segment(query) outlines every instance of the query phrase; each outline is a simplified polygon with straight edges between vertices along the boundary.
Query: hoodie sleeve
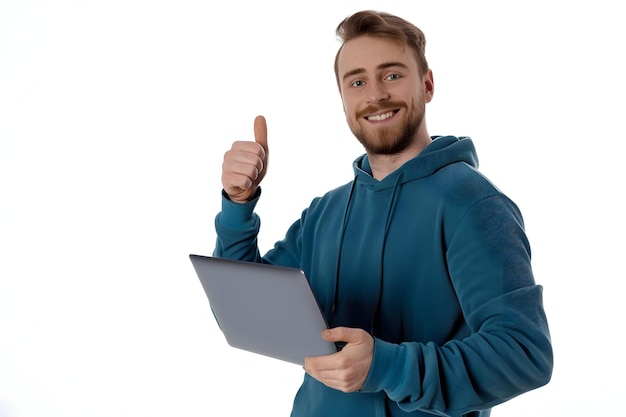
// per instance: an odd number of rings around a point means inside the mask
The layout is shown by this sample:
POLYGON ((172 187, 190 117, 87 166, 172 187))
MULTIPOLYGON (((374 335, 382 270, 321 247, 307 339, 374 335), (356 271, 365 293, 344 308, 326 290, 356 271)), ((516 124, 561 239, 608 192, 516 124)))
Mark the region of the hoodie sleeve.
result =
POLYGON ((223 191, 222 194, 222 211, 216 216, 215 225, 217 236, 216 246, 212 255, 218 257, 253 262, 262 262, 257 243, 257 238, 260 228, 260 219, 254 211, 261 193, 260 188, 257 195, 254 199, 247 203, 243 204, 232 202, 223 191))
POLYGON ((257 237, 260 230, 261 223, 260 218, 254 211, 261 194, 260 187, 256 197, 248 203, 243 204, 232 202, 223 191, 222 196, 222 211, 216 216, 215 225, 217 236, 217 242, 212 256, 230 259, 252 262, 294 267, 300 267, 300 260, 302 224, 307 210, 303 211, 302 218, 292 224, 283 240, 276 243, 274 247, 263 256, 260 254, 257 237))
POLYGON ((395 344, 375 339, 374 357, 368 378, 361 390, 365 392, 383 391, 405 411, 421 410, 440 415, 451 416, 488 408, 547 383, 551 376, 553 361, 550 337, 542 299, 542 288, 535 284, 530 264, 530 249, 523 227, 521 215, 514 204, 503 195, 487 197, 471 207, 459 221, 448 242, 447 259, 449 274, 458 297, 470 333, 465 339, 453 340, 441 345, 426 341, 395 344))

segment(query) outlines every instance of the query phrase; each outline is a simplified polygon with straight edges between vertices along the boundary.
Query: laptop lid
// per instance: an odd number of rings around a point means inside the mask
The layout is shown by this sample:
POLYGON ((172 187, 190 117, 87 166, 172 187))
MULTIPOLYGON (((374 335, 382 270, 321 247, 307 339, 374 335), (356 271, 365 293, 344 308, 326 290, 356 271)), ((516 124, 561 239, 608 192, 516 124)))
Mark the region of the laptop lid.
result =
POLYGON ((327 324, 304 273, 299 269, 195 255, 191 254, 190 258, 206 294, 213 313, 227 341, 230 346, 296 364, 303 365, 305 357, 330 354, 337 352, 336 344, 322 340, 321 331, 327 328, 327 324))

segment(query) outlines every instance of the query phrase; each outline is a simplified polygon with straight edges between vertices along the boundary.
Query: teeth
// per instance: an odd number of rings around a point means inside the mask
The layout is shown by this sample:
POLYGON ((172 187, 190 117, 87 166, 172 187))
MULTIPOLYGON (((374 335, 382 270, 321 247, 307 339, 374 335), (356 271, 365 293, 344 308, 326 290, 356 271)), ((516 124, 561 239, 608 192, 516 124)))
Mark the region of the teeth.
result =
POLYGON ((389 118, 393 116, 395 112, 391 111, 389 112, 377 115, 367 117, 368 120, 373 121, 381 121, 389 118))

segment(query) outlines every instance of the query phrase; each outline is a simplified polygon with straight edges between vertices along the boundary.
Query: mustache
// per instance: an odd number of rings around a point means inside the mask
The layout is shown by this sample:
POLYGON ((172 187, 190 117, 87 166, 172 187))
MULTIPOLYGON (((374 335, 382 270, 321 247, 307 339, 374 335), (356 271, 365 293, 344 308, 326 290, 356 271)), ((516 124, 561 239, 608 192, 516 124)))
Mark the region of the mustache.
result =
POLYGON ((387 110, 397 110, 403 108, 408 109, 408 105, 403 102, 399 102, 384 101, 379 104, 375 106, 373 105, 369 105, 365 108, 357 112, 356 117, 360 118, 379 112, 387 110))

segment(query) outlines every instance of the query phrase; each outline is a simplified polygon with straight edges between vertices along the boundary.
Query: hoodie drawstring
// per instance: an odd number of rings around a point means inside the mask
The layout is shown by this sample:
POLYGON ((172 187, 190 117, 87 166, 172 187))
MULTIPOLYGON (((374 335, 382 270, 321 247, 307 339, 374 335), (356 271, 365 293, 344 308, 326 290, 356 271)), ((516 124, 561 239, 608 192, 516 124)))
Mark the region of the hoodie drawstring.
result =
MULTIPOLYGON (((385 251, 389 229, 399 196, 399 190, 403 175, 399 174, 395 181, 387 213, 382 245, 382 251, 380 259, 380 263, 379 280, 377 290, 375 307, 370 322, 370 333, 374 336, 378 322, 382 301, 384 278, 384 265, 385 251)), ((335 280, 332 297, 332 306, 331 313, 335 313, 338 301, 339 293, 339 284, 342 249, 350 213, 351 204, 357 181, 356 176, 351 187, 343 217, 342 225, 339 234, 339 247, 335 275, 335 280)))
POLYGON ((349 212, 355 187, 356 186, 357 178, 355 177, 352 183, 348 197, 343 217, 342 225, 340 230, 339 239, 338 253, 336 265, 335 277, 335 281, 333 290, 332 301, 333 299, 331 313, 335 312, 338 300, 339 284, 340 264, 341 260, 341 256, 345 234, 347 227, 347 223, 349 216, 349 212))
POLYGON ((383 238, 382 251, 380 261, 379 283, 377 295, 377 299, 371 321, 370 334, 375 335, 377 328, 377 324, 380 317, 380 312, 382 301, 384 282, 384 264, 386 244, 389 230, 397 202, 400 194, 399 190, 402 178, 402 173, 399 174, 395 181, 391 198, 391 202, 388 210, 383 238))

